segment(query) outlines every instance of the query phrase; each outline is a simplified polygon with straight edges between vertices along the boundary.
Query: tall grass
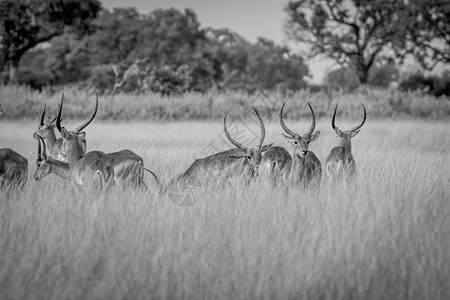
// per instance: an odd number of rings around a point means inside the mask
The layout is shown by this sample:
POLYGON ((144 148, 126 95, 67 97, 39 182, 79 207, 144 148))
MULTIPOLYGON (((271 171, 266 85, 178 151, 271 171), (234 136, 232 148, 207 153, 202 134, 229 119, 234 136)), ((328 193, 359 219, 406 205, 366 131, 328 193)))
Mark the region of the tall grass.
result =
MULTIPOLYGON (((174 120, 220 120, 227 111, 238 117, 245 117, 250 106, 257 106, 263 115, 269 118, 276 118, 283 102, 287 103, 286 111, 290 113, 288 118, 296 119, 309 118, 309 110, 305 109, 307 100, 312 104, 318 116, 328 116, 332 113, 335 103, 339 102, 343 106, 348 106, 347 110, 338 112, 338 116, 355 119, 360 117, 360 110, 359 106, 362 101, 366 107, 370 118, 397 119, 447 119, 450 115, 450 100, 444 97, 440 98, 417 92, 404 92, 363 88, 351 93, 336 92, 324 93, 313 93, 306 90, 283 96, 274 93, 249 95, 243 92, 211 92, 206 94, 192 93, 171 97, 162 97, 157 94, 143 94, 139 95, 125 94, 118 94, 114 96, 100 95, 100 109, 97 119, 130 121, 135 120, 155 121, 174 120)), ((65 98, 64 118, 77 119, 82 119, 89 113, 95 100, 95 90, 85 90, 74 87, 66 87, 59 90, 39 92, 21 86, 0 86, 0 99, 5 111, 4 118, 15 119, 36 119, 42 112, 43 107, 46 102, 51 113, 56 114, 58 104, 64 92, 65 98)))
MULTIPOLYGON (((369 119, 359 135, 353 139, 353 150, 358 170, 356 181, 348 185, 333 185, 323 180, 320 190, 294 190, 272 189, 262 180, 245 188, 239 183, 221 190, 207 192, 190 208, 177 207, 165 196, 127 191, 116 191, 104 201, 88 195, 82 197, 73 195, 63 180, 50 176, 38 183, 32 179, 36 143, 31 137, 36 123, 3 123, 0 133, 1 144, 10 146, 27 157, 30 163, 30 177, 24 192, 10 195, 0 193, 0 293, 3 299, 172 299, 177 298, 200 299, 450 299, 450 159, 450 134, 447 123, 411 121, 394 121, 376 122, 369 119)), ((212 141, 221 150, 229 146, 221 140, 221 125, 217 122, 144 123, 109 124, 95 121, 87 130, 88 148, 107 152, 128 148, 143 156, 146 166, 153 170, 166 182, 183 170, 204 151, 204 147, 212 141)), ((320 121, 316 127, 323 133, 310 147, 323 162, 334 141, 329 122, 320 121)), ((285 146, 278 123, 268 123, 266 141, 285 146)), ((288 123, 293 130, 306 130, 310 124, 302 121, 288 123)), ((345 128, 354 124, 341 118, 338 126, 345 128)))

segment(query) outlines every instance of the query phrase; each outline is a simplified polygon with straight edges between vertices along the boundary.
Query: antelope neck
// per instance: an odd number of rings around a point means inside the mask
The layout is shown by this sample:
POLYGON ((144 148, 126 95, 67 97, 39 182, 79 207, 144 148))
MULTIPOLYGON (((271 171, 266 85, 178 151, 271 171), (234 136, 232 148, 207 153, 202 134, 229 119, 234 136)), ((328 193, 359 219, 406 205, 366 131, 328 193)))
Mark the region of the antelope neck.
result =
POLYGON ((54 144, 55 144, 56 140, 57 140, 56 137, 54 130, 47 129, 45 132, 46 132, 44 139, 45 144, 46 142, 47 149, 52 149, 54 144))
POLYGON ((61 177, 61 178, 68 179, 70 178, 70 171, 69 164, 61 161, 50 158, 47 159, 51 167, 51 169, 52 173, 53 173, 61 177))
POLYGON ((77 161, 83 157, 83 153, 82 148, 78 145, 77 141, 73 140, 68 143, 67 155, 68 163, 69 167, 72 168, 76 161, 77 161))
POLYGON ((305 161, 306 157, 303 157, 298 154, 297 151, 295 151, 293 152, 291 168, 289 178, 293 179, 295 177, 293 177, 296 170, 297 170, 304 167, 305 165, 305 161))
POLYGON ((346 148, 351 154, 351 139, 349 138, 343 138, 339 137, 338 140, 338 147, 342 147, 346 148))

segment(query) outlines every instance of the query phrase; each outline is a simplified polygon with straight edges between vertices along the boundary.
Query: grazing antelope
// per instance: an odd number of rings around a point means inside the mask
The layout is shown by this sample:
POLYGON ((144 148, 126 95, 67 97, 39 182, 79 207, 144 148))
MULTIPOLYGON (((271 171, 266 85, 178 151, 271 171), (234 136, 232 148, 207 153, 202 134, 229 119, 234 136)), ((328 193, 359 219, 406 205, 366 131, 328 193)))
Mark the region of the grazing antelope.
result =
MULTIPOLYGON (((2 148, 0 151, 0 189, 13 188, 22 189, 25 184, 27 180, 28 170, 28 163, 27 159, 18 153, 13 150, 9 148, 2 148)), ((2 115, 3 111, 0 104, 0 115, 2 115)))
POLYGON ((64 179, 71 179, 71 171, 68 163, 58 160, 54 159, 47 155, 46 145, 44 139, 38 134, 34 134, 34 138, 38 141, 38 150, 36 162, 37 167, 34 176, 35 180, 39 181, 46 176, 51 173, 55 174, 64 179), (42 143, 42 148, 40 147, 42 143))
POLYGON ((62 138, 56 138, 55 131, 55 127, 54 123, 57 117, 52 120, 50 118, 46 121, 44 121, 46 112, 46 103, 44 106, 44 110, 42 114, 38 129, 34 134, 41 136, 44 140, 50 156, 61 161, 66 161, 66 158, 60 154, 62 142, 62 138))
MULTIPOLYGON (((128 186, 145 189, 146 186, 143 180, 143 172, 144 170, 153 175, 160 189, 160 183, 156 175, 151 171, 143 167, 143 161, 141 157, 129 150, 123 150, 118 152, 107 154, 107 155, 112 161, 114 173, 114 180, 117 186, 124 188, 128 186)), ((38 139, 38 151, 36 163, 37 167, 34 177, 34 179, 38 181, 50 174, 53 173, 64 179, 71 179, 71 172, 68 163, 57 160, 47 156, 45 143, 42 137, 36 134, 34 137, 38 139)))
POLYGON ((231 149, 217 153, 207 157, 195 160, 189 168, 181 175, 169 183, 168 189, 174 186, 197 185, 204 185, 205 182, 211 182, 216 179, 216 174, 219 180, 223 178, 227 179, 235 175, 243 175, 247 181, 257 175, 262 153, 272 146, 272 144, 262 146, 265 136, 265 129, 264 124, 257 110, 253 107, 260 124, 261 132, 259 140, 257 144, 254 148, 244 146, 232 138, 227 129, 226 122, 227 114, 225 115, 223 127, 226 137, 236 148, 231 149), (243 161, 239 159, 244 158, 243 161))
MULTIPOLYGON (((296 185, 301 183, 305 186, 311 183, 318 185, 320 183, 322 175, 321 164, 320 160, 317 157, 312 151, 308 150, 310 142, 316 141, 320 134, 320 131, 315 131, 316 119, 313 109, 309 103, 308 105, 311 111, 312 119, 312 123, 310 128, 306 134, 302 135, 296 133, 288 128, 285 124, 283 118, 283 111, 285 104, 283 104, 280 113, 280 124, 283 129, 288 135, 282 134, 292 146, 293 151, 292 155, 292 159, 285 163, 285 167, 281 169, 283 181, 291 185, 296 185)), ((287 154, 285 154, 284 147, 280 152, 286 161, 287 154)))
POLYGON ((106 154, 111 161, 114 171, 114 178, 116 185, 120 187, 125 188, 129 186, 133 188, 140 188, 146 190, 147 187, 144 181, 144 171, 146 171, 153 176, 158 187, 161 191, 162 186, 156 174, 150 170, 144 167, 144 163, 142 157, 133 152, 129 150, 125 149, 120 151, 106 154))
POLYGON ((84 154, 82 141, 85 140, 85 132, 81 131, 82 130, 89 125, 96 115, 98 107, 98 95, 96 98, 96 105, 90 118, 79 126, 73 131, 67 131, 65 127, 61 127, 61 116, 63 105, 63 100, 62 98, 56 122, 56 126, 63 138, 63 141, 60 154, 64 157, 67 157, 67 161, 71 172, 71 181, 74 186, 79 187, 84 187, 94 183, 94 179, 98 176, 101 180, 102 189, 105 187, 110 187, 114 181, 114 172, 111 161, 104 152, 98 151, 92 151, 84 154))
POLYGON ((284 147, 278 146, 272 146, 265 152, 262 158, 261 163, 264 169, 265 174, 274 185, 281 179, 283 170, 292 158, 289 152, 284 147))
POLYGON ((336 132, 337 136, 337 146, 333 148, 329 154, 326 159, 326 171, 329 177, 333 179, 340 179, 338 178, 351 179, 356 173, 356 164, 352 155, 351 150, 351 139, 359 133, 361 128, 365 122, 366 118, 366 110, 363 104, 361 103, 363 110, 364 115, 361 123, 357 126, 349 130, 343 131, 338 128, 335 124, 336 112, 337 112, 338 104, 336 105, 332 120, 332 129, 336 132))

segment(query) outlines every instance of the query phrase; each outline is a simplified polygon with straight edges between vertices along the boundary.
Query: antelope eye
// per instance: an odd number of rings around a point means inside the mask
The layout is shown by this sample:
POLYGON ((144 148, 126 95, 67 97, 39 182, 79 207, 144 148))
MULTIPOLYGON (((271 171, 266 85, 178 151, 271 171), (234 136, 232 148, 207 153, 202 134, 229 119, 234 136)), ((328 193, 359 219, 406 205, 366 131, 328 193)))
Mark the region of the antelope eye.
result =
POLYGON ((307 141, 308 146, 310 143, 310 141, 307 141))
POLYGON ((251 160, 252 159, 251 156, 247 156, 247 159, 251 160))
POLYGON ((298 145, 298 142, 296 141, 293 142, 295 143, 293 144, 298 145))

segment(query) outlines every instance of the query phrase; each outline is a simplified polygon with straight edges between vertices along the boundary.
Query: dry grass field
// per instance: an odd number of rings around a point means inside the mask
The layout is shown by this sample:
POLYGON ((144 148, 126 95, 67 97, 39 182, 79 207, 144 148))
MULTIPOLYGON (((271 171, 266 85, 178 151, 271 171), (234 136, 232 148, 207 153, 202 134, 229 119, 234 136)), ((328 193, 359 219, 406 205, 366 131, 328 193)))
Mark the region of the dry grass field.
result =
MULTIPOLYGON (((38 123, 1 121, 0 146, 14 149, 29 159, 29 178, 25 189, 19 193, 0 193, 0 299, 446 299, 450 298, 450 124, 443 122, 407 121, 374 121, 369 119, 359 135, 353 139, 353 150, 358 170, 357 180, 347 185, 333 185, 323 180, 320 189, 311 190, 271 188, 262 180, 245 186, 238 182, 223 189, 208 191, 192 206, 184 208, 175 205, 167 196, 130 191, 115 191, 105 199, 87 195, 83 197, 75 196, 65 181, 51 175, 38 182, 32 180, 37 144, 31 137, 38 123)), ((101 150, 107 152, 128 148, 142 156, 147 167, 155 171, 164 183, 188 167, 194 159, 210 152, 213 146, 221 150, 230 147, 222 140, 221 121, 157 123, 103 123, 95 120, 87 129, 88 150, 101 150)), ((323 131, 321 137, 309 146, 323 162, 335 140, 329 121, 321 117, 316 129, 323 131)), ((266 142, 289 147, 282 137, 279 123, 267 123, 266 142)), ((305 131, 310 127, 309 118, 303 122, 287 122, 293 130, 305 131)), ((348 128, 358 122, 338 119, 339 128, 348 128)), ((250 123, 249 128, 258 132, 257 124, 250 123)), ((77 122, 64 121, 72 129, 77 122)))

